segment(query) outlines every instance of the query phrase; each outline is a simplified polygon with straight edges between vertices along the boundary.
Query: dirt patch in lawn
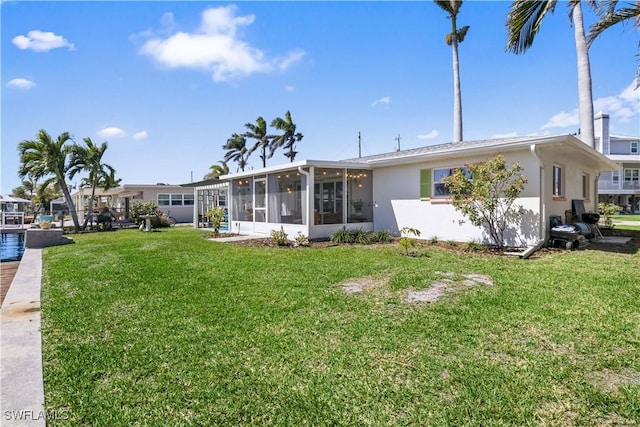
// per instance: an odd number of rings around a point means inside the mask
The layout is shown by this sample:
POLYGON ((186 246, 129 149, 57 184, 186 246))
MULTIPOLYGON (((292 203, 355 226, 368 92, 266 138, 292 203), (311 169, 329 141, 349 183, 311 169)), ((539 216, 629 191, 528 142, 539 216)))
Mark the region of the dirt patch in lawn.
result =
POLYGON ((482 285, 493 285, 493 281, 489 276, 478 274, 466 274, 458 275, 452 272, 444 272, 436 271, 435 273, 443 278, 432 282, 429 288, 421 290, 410 290, 407 295, 406 301, 409 303, 430 302, 435 302, 440 298, 446 294, 463 290, 466 288, 482 285))
MULTIPOLYGON (((445 295, 449 293, 462 291, 471 287, 483 285, 493 285, 493 280, 488 276, 474 273, 464 274, 457 274, 453 272, 443 272, 437 271, 434 273, 442 278, 432 281, 428 288, 419 290, 406 290, 406 295, 402 298, 404 302, 408 303, 435 302, 445 295)), ((389 281, 389 277, 362 277, 364 278, 352 279, 339 284, 342 291, 348 295, 358 294, 374 290, 386 289, 389 281)))
POLYGON ((624 368, 619 371, 604 370, 587 375, 587 381, 594 386, 607 392, 617 392, 622 387, 628 385, 640 386, 640 372, 637 371, 631 368, 624 368))

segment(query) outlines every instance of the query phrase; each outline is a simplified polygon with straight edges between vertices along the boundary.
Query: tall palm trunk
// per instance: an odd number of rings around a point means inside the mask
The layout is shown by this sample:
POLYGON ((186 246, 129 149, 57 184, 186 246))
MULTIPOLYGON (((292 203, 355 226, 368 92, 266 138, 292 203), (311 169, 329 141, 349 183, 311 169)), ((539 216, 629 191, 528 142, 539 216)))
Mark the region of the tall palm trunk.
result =
POLYGON ((85 230, 88 224, 89 220, 91 221, 91 226, 93 229, 93 204, 95 196, 95 193, 97 185, 97 177, 96 177, 92 180, 91 185, 92 189, 90 198, 89 198, 87 211, 82 228, 84 230, 85 230))
MULTIPOLYGON (((58 181, 60 185, 60 188, 63 193, 66 203, 69 208, 73 222, 76 233, 80 231, 80 226, 75 206, 68 187, 66 183, 65 177, 58 177, 58 181)), ((64 218, 62 218, 61 226, 64 226, 64 218)))
MULTIPOLYGON (((457 37, 454 36, 452 41, 453 71, 454 98, 453 119, 453 142, 459 142, 463 140, 462 119, 461 91, 460 84, 458 49, 457 37)), ((456 22, 455 18, 452 18, 453 30, 455 35, 456 27, 456 22)))
POLYGON ((577 58, 578 84, 579 106, 580 138, 589 146, 595 148, 594 121, 594 115, 592 91, 592 86, 588 48, 584 27, 581 2, 577 2, 572 11, 572 15, 574 23, 574 30, 577 58))

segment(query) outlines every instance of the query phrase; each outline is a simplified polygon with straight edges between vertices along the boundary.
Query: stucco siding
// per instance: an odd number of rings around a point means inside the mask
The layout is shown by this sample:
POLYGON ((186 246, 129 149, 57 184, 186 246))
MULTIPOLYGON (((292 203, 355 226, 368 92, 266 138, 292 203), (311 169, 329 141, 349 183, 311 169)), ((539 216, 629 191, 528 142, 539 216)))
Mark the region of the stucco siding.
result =
MULTIPOLYGON (((420 170, 457 167, 476 162, 487 160, 487 155, 460 159, 442 160, 405 165, 376 168, 373 173, 374 181, 374 229, 379 230, 388 230, 396 234, 404 227, 411 227, 420 230, 422 239, 436 238, 440 240, 469 241, 489 242, 488 234, 482 228, 473 226, 456 210, 450 202, 440 199, 420 200, 420 170)), ((521 198, 516 202, 528 212, 523 219, 524 226, 518 230, 511 230, 506 236, 508 244, 520 245, 534 243, 539 239, 540 202, 538 196, 539 178, 537 161, 529 154, 523 151, 504 154, 508 164, 519 162, 523 168, 523 173, 528 181, 521 198)))

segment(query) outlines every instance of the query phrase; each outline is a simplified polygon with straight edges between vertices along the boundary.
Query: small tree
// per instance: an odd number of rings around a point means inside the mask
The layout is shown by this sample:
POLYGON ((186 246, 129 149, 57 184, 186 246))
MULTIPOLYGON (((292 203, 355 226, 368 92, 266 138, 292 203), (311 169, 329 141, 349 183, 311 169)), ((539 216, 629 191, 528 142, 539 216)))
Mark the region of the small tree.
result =
POLYGON ((499 248, 504 248, 504 234, 509 224, 518 224, 523 214, 523 208, 515 203, 528 180, 521 173, 522 169, 518 162, 508 167, 503 155, 498 155, 491 159, 465 166, 465 168, 455 169, 451 175, 445 178, 445 184, 451 195, 453 207, 459 211, 475 226, 485 226, 488 230, 492 242, 499 248))
POLYGON ((620 213, 622 209, 621 207, 616 205, 612 203, 599 203, 598 208, 600 215, 602 215, 602 219, 605 227, 608 228, 613 228, 613 221, 611 217, 620 213))
POLYGON ((413 228, 409 227, 405 227, 400 230, 401 238, 399 239, 399 243, 405 250, 406 255, 409 256, 409 249, 415 247, 417 243, 415 239, 409 236, 419 237, 421 234, 420 230, 413 228))
POLYGON ((214 236, 217 237, 219 236, 221 227, 224 220, 225 212, 223 208, 217 207, 209 210, 207 213, 213 229, 214 236))

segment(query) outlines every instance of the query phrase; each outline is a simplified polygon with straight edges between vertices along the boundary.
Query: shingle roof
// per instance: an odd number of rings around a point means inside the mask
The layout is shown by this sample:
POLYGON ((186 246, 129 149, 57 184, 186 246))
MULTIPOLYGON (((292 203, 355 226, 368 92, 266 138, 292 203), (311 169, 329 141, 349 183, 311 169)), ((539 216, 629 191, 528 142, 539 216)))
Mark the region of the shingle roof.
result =
POLYGON ((467 148, 476 148, 498 146, 502 146, 506 144, 524 141, 532 140, 532 137, 512 137, 510 138, 488 139, 482 140, 466 141, 446 143, 409 149, 373 155, 357 158, 345 159, 344 162, 354 162, 369 163, 374 161, 385 160, 400 159, 414 157, 418 157, 424 155, 454 151, 467 148))

